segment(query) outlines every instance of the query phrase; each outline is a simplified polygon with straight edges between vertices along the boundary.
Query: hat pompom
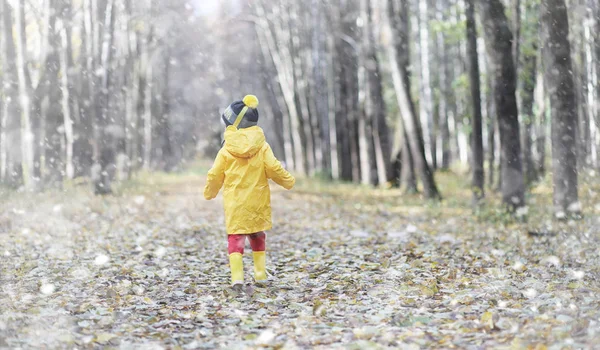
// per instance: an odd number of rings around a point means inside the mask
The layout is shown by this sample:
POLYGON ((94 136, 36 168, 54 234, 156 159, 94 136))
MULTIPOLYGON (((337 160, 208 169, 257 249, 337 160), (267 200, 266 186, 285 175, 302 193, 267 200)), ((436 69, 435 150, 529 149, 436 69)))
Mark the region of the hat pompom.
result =
POLYGON ((253 95, 246 95, 243 99, 243 103, 247 106, 251 108, 256 109, 259 105, 259 101, 257 97, 253 95))

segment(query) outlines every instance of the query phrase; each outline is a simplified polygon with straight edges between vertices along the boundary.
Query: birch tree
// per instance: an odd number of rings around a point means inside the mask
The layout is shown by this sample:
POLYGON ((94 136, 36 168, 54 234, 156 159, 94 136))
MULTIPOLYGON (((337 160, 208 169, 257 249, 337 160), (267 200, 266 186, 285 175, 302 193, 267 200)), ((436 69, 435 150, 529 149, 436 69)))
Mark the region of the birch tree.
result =
POLYGON ((19 96, 16 59, 16 51, 13 30, 14 23, 12 13, 15 12, 7 0, 0 0, 3 6, 2 12, 1 12, 3 28, 0 28, 0 35, 2 35, 3 50, 0 52, 3 70, 2 101, 3 99, 0 144, 0 177, 3 183, 13 185, 18 181, 19 172, 18 167, 20 165, 21 153, 21 147, 13 147, 20 143, 20 130, 19 105, 20 103, 19 96))
POLYGON ((432 172, 425 155, 425 149, 422 130, 413 100, 410 93, 411 89, 411 83, 408 69, 410 62, 409 37, 408 17, 409 13, 409 5, 407 0, 388 0, 387 4, 388 8, 388 14, 392 33, 391 38, 395 40, 392 43, 393 51, 389 51, 392 58, 392 66, 394 86, 398 103, 409 142, 415 164, 415 168, 419 170, 419 176, 423 184, 424 195, 428 198, 437 200, 440 196, 432 172))
POLYGON ((21 130, 21 150, 22 160, 21 164, 24 187, 28 190, 34 190, 36 186, 34 175, 34 146, 35 142, 30 111, 30 88, 26 74, 26 48, 25 17, 24 9, 25 5, 25 0, 19 0, 15 5, 14 12, 15 22, 16 64, 18 83, 21 130))

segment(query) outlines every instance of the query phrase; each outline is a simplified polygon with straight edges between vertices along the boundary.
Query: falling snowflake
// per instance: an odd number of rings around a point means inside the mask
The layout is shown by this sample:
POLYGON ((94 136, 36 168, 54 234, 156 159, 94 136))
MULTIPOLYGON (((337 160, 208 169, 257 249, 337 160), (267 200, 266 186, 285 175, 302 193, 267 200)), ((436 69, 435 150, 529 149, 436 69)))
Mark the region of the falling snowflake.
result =
POLYGON ((535 298, 538 294, 538 292, 533 288, 529 288, 523 292, 523 295, 528 298, 531 299, 535 298))
POLYGON ((268 329, 264 331, 257 337, 256 342, 257 345, 261 345, 266 346, 270 345, 273 341, 275 339, 276 335, 272 330, 268 329))
POLYGON ((551 265, 558 268, 559 266, 560 268, 561 263, 559 258, 555 256, 548 256, 542 260, 542 263, 547 265, 551 265))
POLYGON ((143 205, 146 199, 144 196, 137 196, 134 198, 134 202, 138 205, 143 205))
POLYGON ((162 246, 160 246, 154 251, 155 255, 159 258, 163 257, 166 253, 166 248, 162 246))
POLYGON ((157 273, 160 277, 164 278, 168 276, 170 272, 171 271, 167 268, 163 268, 162 270, 157 273))
POLYGON ((110 258, 107 256, 103 254, 101 254, 97 256, 94 261, 94 264, 100 266, 105 264, 109 262, 110 258))
POLYGON ((522 262, 518 261, 513 264, 512 268, 514 271, 521 272, 525 270, 526 268, 524 264, 522 262))
POLYGON ((575 279, 580 280, 584 278, 585 274, 583 271, 572 271, 572 277, 575 279))
POLYGON ((578 200, 577 202, 572 203, 568 206, 567 211, 574 213, 576 213, 581 212, 581 208, 582 208, 581 204, 578 200))
POLYGON ((142 286, 137 285, 132 288, 133 293, 139 296, 143 294, 144 294, 145 290, 142 286))
POLYGON ((13 207, 12 212, 15 214, 20 215, 24 215, 26 213, 25 210, 14 208, 13 207))
POLYGON ((53 293, 55 290, 55 286, 51 284, 43 284, 40 289, 40 292, 45 295, 49 295, 53 293))
POLYGON ((406 227, 406 232, 411 233, 416 233, 418 230, 419 229, 415 226, 411 224, 406 227))
POLYGON ((527 206, 522 206, 524 207, 520 207, 516 210, 515 215, 519 218, 520 218, 524 217, 528 215, 529 209, 527 206))

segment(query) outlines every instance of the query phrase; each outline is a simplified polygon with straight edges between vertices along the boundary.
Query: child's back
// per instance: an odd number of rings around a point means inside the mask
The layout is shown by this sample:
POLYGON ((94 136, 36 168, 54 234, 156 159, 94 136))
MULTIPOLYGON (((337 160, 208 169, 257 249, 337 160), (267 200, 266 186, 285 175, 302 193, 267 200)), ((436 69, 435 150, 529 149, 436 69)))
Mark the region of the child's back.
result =
POLYGON ((262 129, 257 126, 238 130, 230 125, 225 132, 225 145, 220 151, 211 170, 208 175, 208 182, 204 193, 206 199, 212 199, 217 195, 222 185, 224 185, 224 194, 227 234, 250 234, 271 229, 271 215, 269 179, 273 179, 278 184, 287 189, 291 189, 296 180, 284 169, 274 155, 266 140, 262 129))
POLYGON ((258 121, 258 100, 253 96, 246 96, 243 101, 235 102, 225 110, 223 119, 227 126, 224 146, 219 152, 212 168, 208 174, 204 195, 207 200, 215 198, 224 185, 224 202, 232 282, 234 286, 243 283, 243 269, 242 258, 246 235, 250 238, 254 259, 255 281, 266 281, 265 243, 267 235, 263 232, 272 228, 271 215, 269 178, 286 189, 291 189, 295 183, 294 177, 286 171, 275 157, 265 138, 263 130, 256 125, 258 121))

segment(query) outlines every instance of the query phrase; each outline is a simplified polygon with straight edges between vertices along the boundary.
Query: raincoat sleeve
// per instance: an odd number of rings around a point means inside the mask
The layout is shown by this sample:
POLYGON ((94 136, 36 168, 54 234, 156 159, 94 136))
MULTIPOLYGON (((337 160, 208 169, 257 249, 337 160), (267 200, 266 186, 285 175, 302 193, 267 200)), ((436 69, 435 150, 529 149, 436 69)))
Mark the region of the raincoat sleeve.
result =
POLYGON ((270 146, 267 144, 265 148, 265 158, 264 158, 267 177, 286 189, 289 190, 295 185, 295 178, 287 171, 283 168, 280 162, 276 159, 270 146))
POLYGON ((225 157, 220 151, 216 158, 212 168, 208 171, 207 182, 204 191, 204 196, 206 200, 210 200, 215 198, 223 185, 225 177, 225 157))

